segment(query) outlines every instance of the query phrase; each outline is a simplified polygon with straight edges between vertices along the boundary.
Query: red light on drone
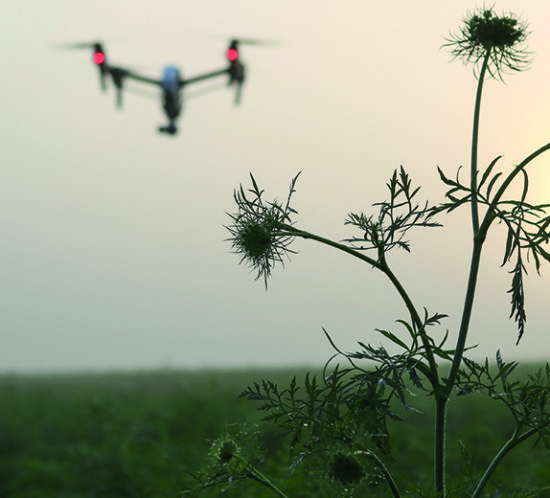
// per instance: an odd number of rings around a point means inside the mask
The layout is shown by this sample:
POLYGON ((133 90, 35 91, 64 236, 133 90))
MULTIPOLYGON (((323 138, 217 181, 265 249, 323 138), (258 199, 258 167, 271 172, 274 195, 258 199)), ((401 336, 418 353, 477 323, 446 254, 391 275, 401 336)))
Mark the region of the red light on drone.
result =
POLYGON ((239 55, 237 50, 233 48, 230 48, 227 52, 226 54, 227 58, 230 62, 233 62, 237 60, 239 55))
POLYGON ((96 64, 100 65, 104 63, 106 58, 105 59, 105 54, 102 52, 95 52, 93 56, 93 60, 96 64))

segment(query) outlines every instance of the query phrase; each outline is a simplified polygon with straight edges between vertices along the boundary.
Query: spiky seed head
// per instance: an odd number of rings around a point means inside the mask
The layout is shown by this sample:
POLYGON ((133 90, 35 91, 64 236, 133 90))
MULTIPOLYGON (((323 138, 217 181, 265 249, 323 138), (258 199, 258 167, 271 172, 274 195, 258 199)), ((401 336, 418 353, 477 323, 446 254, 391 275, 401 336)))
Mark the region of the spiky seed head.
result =
POLYGON ((234 198, 238 208, 238 212, 234 214, 229 214, 232 222, 227 228, 231 235, 229 239, 232 245, 233 251, 241 256, 240 262, 247 262, 251 268, 257 271, 256 279, 263 277, 267 288, 267 280, 272 270, 278 263, 284 266, 284 261, 293 251, 288 247, 295 237, 288 231, 292 224, 291 215, 297 212, 289 206, 297 176, 292 181, 286 206, 277 201, 265 202, 262 198, 262 194, 251 174, 253 187, 247 194, 242 187, 234 192, 234 198), (249 199, 250 193, 253 197, 249 199))
POLYGON ((335 480, 346 486, 357 484, 366 476, 365 470, 355 454, 341 451, 339 451, 333 455, 329 462, 329 475, 335 480))
POLYGON ((210 454, 214 461, 219 464, 224 465, 228 463, 239 453, 240 449, 238 445, 232 438, 228 437, 223 437, 216 441, 215 441, 210 452, 210 454))
POLYGON ((451 52, 454 57, 462 60, 465 64, 473 63, 477 73, 479 64, 489 54, 487 70, 492 77, 502 79, 503 74, 509 71, 520 71, 528 68, 531 54, 527 51, 524 43, 528 35, 527 24, 513 14, 496 15, 493 8, 482 8, 468 14, 457 32, 451 34, 444 46, 451 47, 451 52))
POLYGON ((258 220, 252 219, 243 225, 235 240, 235 247, 240 250, 252 261, 260 261, 270 257, 270 252, 272 248, 274 238, 274 234, 272 228, 258 220))

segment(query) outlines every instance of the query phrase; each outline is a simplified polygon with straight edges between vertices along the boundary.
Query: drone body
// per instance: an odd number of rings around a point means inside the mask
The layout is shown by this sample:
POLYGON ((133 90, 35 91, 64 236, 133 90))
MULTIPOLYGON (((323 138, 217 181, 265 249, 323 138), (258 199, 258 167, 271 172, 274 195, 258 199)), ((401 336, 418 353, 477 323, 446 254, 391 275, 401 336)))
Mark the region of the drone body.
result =
POLYGON ((109 77, 117 93, 117 106, 122 107, 122 93, 126 79, 130 79, 154 86, 161 90, 162 106, 167 119, 167 124, 158 128, 158 132, 174 135, 178 132, 177 121, 182 111, 183 106, 182 91, 184 87, 224 75, 228 76, 228 86, 234 86, 236 90, 235 105, 240 103, 242 85, 245 79, 245 67, 239 59, 239 42, 252 44, 259 43, 253 40, 242 40, 232 39, 225 55, 229 65, 222 69, 199 75, 185 80, 181 74, 180 69, 175 66, 165 66, 161 79, 157 79, 139 74, 132 70, 109 64, 102 43, 98 42, 65 45, 64 48, 74 48, 78 49, 93 48, 93 54, 92 61, 98 66, 101 87, 103 91, 107 91, 107 82, 109 77))
POLYGON ((181 95, 182 81, 179 68, 173 66, 169 66, 164 69, 163 76, 161 83, 163 103, 163 108, 169 121, 168 125, 163 127, 159 127, 160 132, 171 134, 175 134, 177 131, 176 121, 180 114, 182 109, 181 95))

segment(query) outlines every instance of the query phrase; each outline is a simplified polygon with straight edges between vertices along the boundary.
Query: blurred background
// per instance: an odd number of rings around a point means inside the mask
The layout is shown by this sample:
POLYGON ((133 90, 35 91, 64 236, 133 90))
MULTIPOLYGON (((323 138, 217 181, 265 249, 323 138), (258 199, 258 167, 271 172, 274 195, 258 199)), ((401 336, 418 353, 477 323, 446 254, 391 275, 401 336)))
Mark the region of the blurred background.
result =
MULTIPOLYGON (((339 240, 354 234, 343 222, 348 212, 370 211, 372 203, 386 199, 385 181, 403 164, 424 198, 437 203, 445 193, 435 167, 452 176, 460 165, 468 166, 475 83, 471 67, 455 62, 441 44, 475 4, 469 1, 411 3, 346 0, 341 2, 225 0, 144 2, 51 0, 43 3, 24 0, 3 5, 0 52, 3 68, 0 114, 2 178, 0 182, 0 371, 31 372, 149 368, 320 365, 333 353, 322 332, 323 326, 343 350, 354 350, 357 340, 379 344, 378 327, 402 333, 395 321, 408 315, 388 281, 367 266, 333 250, 303 240, 291 247, 299 252, 283 270, 275 271, 267 292, 231 251, 224 226, 233 207, 233 190, 253 174, 269 198, 286 199, 290 179, 302 170, 294 199, 300 228, 339 240), (240 107, 236 108, 229 88, 195 98, 191 87, 177 137, 162 136, 155 131, 164 121, 159 97, 149 88, 129 81, 127 86, 153 93, 154 100, 126 92, 123 110, 116 110, 114 91, 102 94, 90 51, 57 50, 56 44, 102 40, 110 62, 157 78, 167 64, 176 64, 187 77, 224 67, 227 41, 234 36, 278 40, 277 46, 242 46, 241 56, 249 71, 240 107)), ((506 171, 550 139, 548 82, 550 77, 550 5, 536 0, 497 2, 496 11, 513 11, 530 23, 531 70, 486 84, 482 109, 480 167, 503 153, 500 165, 506 171)), ((547 269, 539 279, 532 268, 526 285, 527 333, 516 348, 517 326, 510 320, 509 268, 500 268, 505 231, 499 228, 486 246, 469 344, 479 344, 472 356, 492 356, 500 348, 505 359, 546 359, 550 348, 547 269)), ((411 233, 412 254, 395 255, 390 261, 418 306, 449 315, 444 324, 454 338, 464 297, 471 243, 468 211, 446 218, 446 228, 411 233)), ((550 156, 537 160, 530 169, 532 202, 550 202, 550 156)))

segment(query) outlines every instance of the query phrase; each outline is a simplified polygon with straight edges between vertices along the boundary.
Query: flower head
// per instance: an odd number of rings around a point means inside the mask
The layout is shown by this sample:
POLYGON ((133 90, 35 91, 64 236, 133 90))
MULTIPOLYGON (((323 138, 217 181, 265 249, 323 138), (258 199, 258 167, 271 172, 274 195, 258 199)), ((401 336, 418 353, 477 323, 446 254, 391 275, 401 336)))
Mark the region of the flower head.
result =
POLYGON ((339 451, 333 455, 329 462, 329 474, 334 480, 339 482, 346 486, 357 484, 359 482, 366 476, 365 470, 354 453, 339 451))
POLYGON ((288 198, 285 206, 277 201, 265 202, 262 198, 263 191, 259 189, 253 176, 251 175, 253 187, 249 191, 254 197, 249 199, 242 186, 233 195, 238 208, 238 213, 229 215, 232 221, 231 225, 226 227, 231 235, 230 240, 234 251, 242 256, 240 262, 246 261, 257 273, 256 279, 263 277, 267 288, 267 279, 271 274, 272 268, 278 263, 284 264, 284 257, 293 252, 288 247, 293 238, 288 230, 292 224, 289 214, 297 212, 289 206, 297 176, 292 181, 288 198))
POLYGON ((456 58, 462 59, 464 63, 473 63, 476 67, 488 57, 487 70, 492 77, 502 79, 502 74, 510 70, 517 71, 526 69, 530 62, 530 53, 526 51, 524 44, 527 37, 527 24, 512 14, 497 16, 491 8, 483 8, 468 15, 457 33, 453 33, 445 46, 452 46, 452 55, 456 58))
POLYGON ((238 445, 231 437, 226 436, 221 438, 214 443, 210 453, 215 462, 223 465, 228 463, 241 451, 238 445))

